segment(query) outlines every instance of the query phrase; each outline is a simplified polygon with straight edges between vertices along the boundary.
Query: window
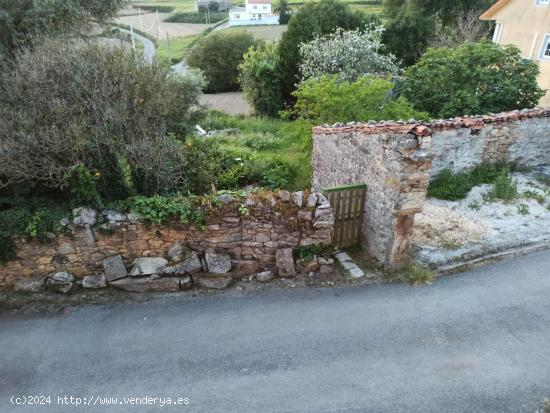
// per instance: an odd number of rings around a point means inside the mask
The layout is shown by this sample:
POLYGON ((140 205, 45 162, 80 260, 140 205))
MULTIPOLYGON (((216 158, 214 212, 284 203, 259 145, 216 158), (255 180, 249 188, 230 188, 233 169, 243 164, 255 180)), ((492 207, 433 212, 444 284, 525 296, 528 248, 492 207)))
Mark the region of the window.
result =
POLYGON ((499 44, 500 42, 500 40, 502 32, 503 25, 502 24, 497 22, 495 26, 495 29, 492 41, 494 42, 492 43, 499 44))
POLYGON ((536 0, 536 5, 548 5, 550 4, 550 0, 536 0))
POLYGON ((546 60, 550 60, 550 34, 547 34, 544 39, 542 45, 541 53, 540 54, 540 58, 546 60))
POLYGON ((257 9, 257 5, 253 5, 253 9, 257 9))
POLYGON ((263 5, 263 9, 266 10, 267 10, 267 5, 263 5))

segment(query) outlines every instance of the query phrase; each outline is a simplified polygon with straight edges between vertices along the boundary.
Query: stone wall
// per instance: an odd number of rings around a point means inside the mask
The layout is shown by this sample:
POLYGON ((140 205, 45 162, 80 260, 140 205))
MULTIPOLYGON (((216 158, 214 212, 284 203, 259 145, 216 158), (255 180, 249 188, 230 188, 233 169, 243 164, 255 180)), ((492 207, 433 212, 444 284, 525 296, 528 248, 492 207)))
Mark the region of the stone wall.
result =
POLYGON ((269 268, 275 270, 276 254, 279 250, 314 244, 331 244, 333 221, 331 206, 322 194, 280 191, 276 193, 251 193, 245 198, 236 200, 226 194, 220 197, 220 205, 207 216, 205 229, 192 224, 182 224, 176 221, 161 226, 151 225, 138 219, 134 214, 125 214, 115 211, 98 212, 82 208, 75 210, 72 221, 66 220, 66 233, 56 236, 51 242, 43 243, 21 237, 16 238, 17 259, 0 266, 0 286, 9 287, 17 277, 41 277, 65 271, 78 278, 103 273, 104 259, 120 255, 127 269, 131 268, 136 259, 143 257, 168 257, 176 247, 203 259, 205 252, 211 251, 227 255, 231 261, 230 271, 239 274, 250 274, 269 268))
POLYGON ((397 125, 380 128, 373 125, 352 124, 345 126, 315 128, 313 140, 313 187, 318 190, 339 185, 363 183, 367 185, 362 234, 362 243, 370 255, 391 268, 397 268, 405 265, 408 259, 413 217, 421 209, 425 199, 429 176, 430 160, 429 155, 431 138, 427 134, 427 128, 420 125, 397 125))
POLYGON ((535 167, 543 165, 550 165, 550 110, 529 110, 508 112, 493 115, 477 116, 447 120, 432 121, 428 125, 432 132, 432 150, 433 158, 431 175, 432 179, 444 169, 449 168, 456 172, 470 169, 483 162, 504 161, 527 167, 535 167))
POLYGON ((367 187, 362 243, 370 255, 391 268, 398 268, 407 264, 410 248, 410 239, 415 214, 421 210, 426 197, 428 182, 446 167, 457 171, 469 169, 483 162, 507 161, 522 166, 533 167, 550 164, 550 109, 534 109, 481 116, 475 116, 427 122, 399 121, 339 124, 314 128, 313 137, 313 186, 316 190, 341 185, 365 183, 367 187))

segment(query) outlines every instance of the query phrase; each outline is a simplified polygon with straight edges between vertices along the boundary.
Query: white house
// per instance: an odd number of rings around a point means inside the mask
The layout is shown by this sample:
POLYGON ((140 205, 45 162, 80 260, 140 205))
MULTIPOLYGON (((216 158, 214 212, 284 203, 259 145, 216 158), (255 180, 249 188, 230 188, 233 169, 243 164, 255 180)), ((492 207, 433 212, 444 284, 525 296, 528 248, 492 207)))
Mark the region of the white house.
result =
POLYGON ((229 26, 248 25, 265 25, 278 24, 278 16, 272 14, 272 0, 246 0, 245 7, 234 7, 229 10, 229 26))

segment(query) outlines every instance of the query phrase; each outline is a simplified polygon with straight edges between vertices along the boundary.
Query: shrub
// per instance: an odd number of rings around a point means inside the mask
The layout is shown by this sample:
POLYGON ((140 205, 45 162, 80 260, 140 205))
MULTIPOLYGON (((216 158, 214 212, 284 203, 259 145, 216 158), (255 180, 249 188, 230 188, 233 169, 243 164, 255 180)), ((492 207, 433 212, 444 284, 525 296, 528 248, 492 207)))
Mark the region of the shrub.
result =
POLYGON ((10 67, 5 66, 0 75, 0 153, 0 186, 18 185, 68 189, 88 203, 93 200, 93 181, 102 196, 112 198, 128 196, 134 188, 123 188, 132 181, 137 191, 146 194, 176 190, 186 176, 181 166, 181 144, 167 135, 169 131, 183 133, 193 124, 196 117, 195 109, 203 82, 198 74, 172 75, 158 66, 142 63, 130 52, 74 41, 59 42, 47 40, 33 51, 25 50, 10 67))
POLYGON ((539 70, 537 64, 521 57, 520 50, 513 46, 502 47, 486 40, 478 43, 466 43, 454 49, 448 48, 431 49, 414 65, 405 72, 405 79, 400 87, 403 95, 407 98, 419 109, 424 110, 435 116, 445 118, 457 116, 497 112, 534 107, 545 92, 538 87, 537 80, 539 70))
POLYGON ((453 201, 463 199, 467 196, 471 189, 482 184, 490 184, 496 181, 499 176, 504 175, 508 176, 508 168, 506 164, 502 163, 494 164, 482 164, 477 166, 470 171, 466 171, 455 173, 448 169, 442 171, 430 184, 428 188, 428 196, 440 199, 449 200, 453 201))
POLYGON ((371 26, 362 30, 344 31, 338 28, 334 33, 323 36, 316 36, 312 41, 300 44, 300 53, 301 57, 300 72, 303 79, 325 75, 336 75, 343 80, 354 81, 360 76, 366 76, 387 77, 398 72, 398 68, 394 56, 382 54, 383 46, 381 42, 381 36, 383 32, 383 26, 371 26))
POLYGON ((324 76, 318 79, 311 78, 301 83, 297 91, 293 93, 297 100, 292 113, 303 119, 308 119, 318 124, 355 121, 402 119, 426 119, 428 114, 416 111, 404 98, 393 99, 388 95, 394 85, 389 81, 384 79, 361 77, 354 82, 340 81, 337 76, 324 76))
POLYGON ((239 66, 239 81, 247 101, 252 105, 256 114, 259 115, 276 116, 282 105, 281 86, 282 76, 279 61, 278 49, 276 43, 266 43, 250 48, 248 52, 244 55, 244 60, 239 66))
POLYGON ((77 35, 85 32, 84 28, 92 23, 105 23, 116 14, 120 7, 124 4, 126 0, 104 0, 100 1, 78 0, 50 1, 22 1, 0 0, 0 53, 0 62, 2 57, 13 56, 14 52, 20 48, 31 45, 46 34, 50 35, 65 34, 77 35))
POLYGON ((296 89, 296 85, 299 81, 299 67, 300 61, 299 48, 300 44, 313 40, 316 35, 325 35, 333 32, 338 28, 349 30, 357 29, 363 27, 372 20, 372 18, 351 10, 349 6, 336 0, 321 0, 317 2, 308 2, 296 12, 288 23, 288 30, 283 34, 280 44, 281 69, 283 74, 282 93, 284 99, 290 99, 292 91, 296 89))
POLYGON ((182 188, 183 191, 195 194, 204 194, 211 190, 212 186, 217 186, 221 169, 221 155, 217 141, 203 138, 188 138, 185 143, 185 149, 183 153, 182 166, 186 173, 186 178, 182 188))
POLYGON ((254 45, 255 41, 252 35, 246 31, 242 30, 240 31, 232 31, 214 32, 196 42, 196 43, 190 51, 186 62, 192 67, 200 69, 203 73, 208 83, 206 89, 207 92, 214 93, 238 90, 238 66, 243 61, 243 57, 250 47, 254 45))
POLYGON ((495 179, 491 190, 487 193, 486 198, 490 203, 497 200, 501 200, 505 202, 510 202, 517 198, 518 194, 517 183, 512 179, 507 170, 502 170, 495 179))

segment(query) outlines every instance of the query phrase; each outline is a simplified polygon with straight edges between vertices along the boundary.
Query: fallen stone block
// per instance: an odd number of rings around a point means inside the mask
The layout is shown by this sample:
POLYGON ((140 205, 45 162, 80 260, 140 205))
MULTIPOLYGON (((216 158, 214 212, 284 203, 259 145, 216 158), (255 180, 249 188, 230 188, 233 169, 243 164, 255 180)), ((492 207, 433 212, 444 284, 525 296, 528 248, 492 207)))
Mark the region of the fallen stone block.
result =
POLYGON ((267 282, 273 279, 274 277, 273 271, 267 270, 269 271, 264 271, 256 274, 256 279, 260 282, 267 282))
POLYGON ((231 269, 231 257, 227 254, 223 254, 212 252, 206 252, 205 257, 206 262, 207 266, 209 272, 213 274, 223 274, 228 273, 231 269))
POLYGON ((194 273, 200 271, 202 268, 201 262, 196 252, 192 252, 184 261, 178 264, 169 266, 164 266, 158 270, 159 275, 164 276, 174 276, 194 273))
POLYGON ((226 274, 228 275, 223 275, 217 274, 219 275, 209 274, 202 274, 193 277, 196 284, 203 288, 216 289, 220 290, 228 287, 232 284, 234 280, 232 275, 226 274))
POLYGON ((107 282, 105 274, 97 274, 99 275, 95 275, 85 276, 82 281, 82 287, 85 288, 94 289, 103 288, 107 287, 107 282))
POLYGON ((20 292, 24 292, 35 293, 44 291, 46 288, 46 277, 18 277, 13 280, 13 287, 15 291, 20 292))
POLYGON ((165 258, 161 257, 141 257, 143 258, 138 258, 134 261, 132 269, 129 274, 131 276, 150 275, 158 273, 160 269, 168 264, 168 262, 165 258))
POLYGON ((126 278, 119 279, 110 283, 114 288, 130 292, 138 292, 142 293, 147 292, 170 292, 179 291, 180 287, 180 278, 170 278, 148 277, 143 278, 139 277, 128 277, 126 278))
POLYGON ((56 292, 67 293, 73 288, 75 279, 73 275, 65 271, 61 271, 63 272, 58 272, 54 274, 47 279, 46 283, 48 290, 56 292))
POLYGON ((128 274, 125 266, 120 255, 109 257, 104 259, 103 262, 104 273, 107 281, 110 282, 127 276, 128 274))
POLYGON ((293 252, 292 248, 284 248, 276 251, 276 264, 278 271, 279 277, 290 277, 296 275, 295 262, 294 264, 293 252))

